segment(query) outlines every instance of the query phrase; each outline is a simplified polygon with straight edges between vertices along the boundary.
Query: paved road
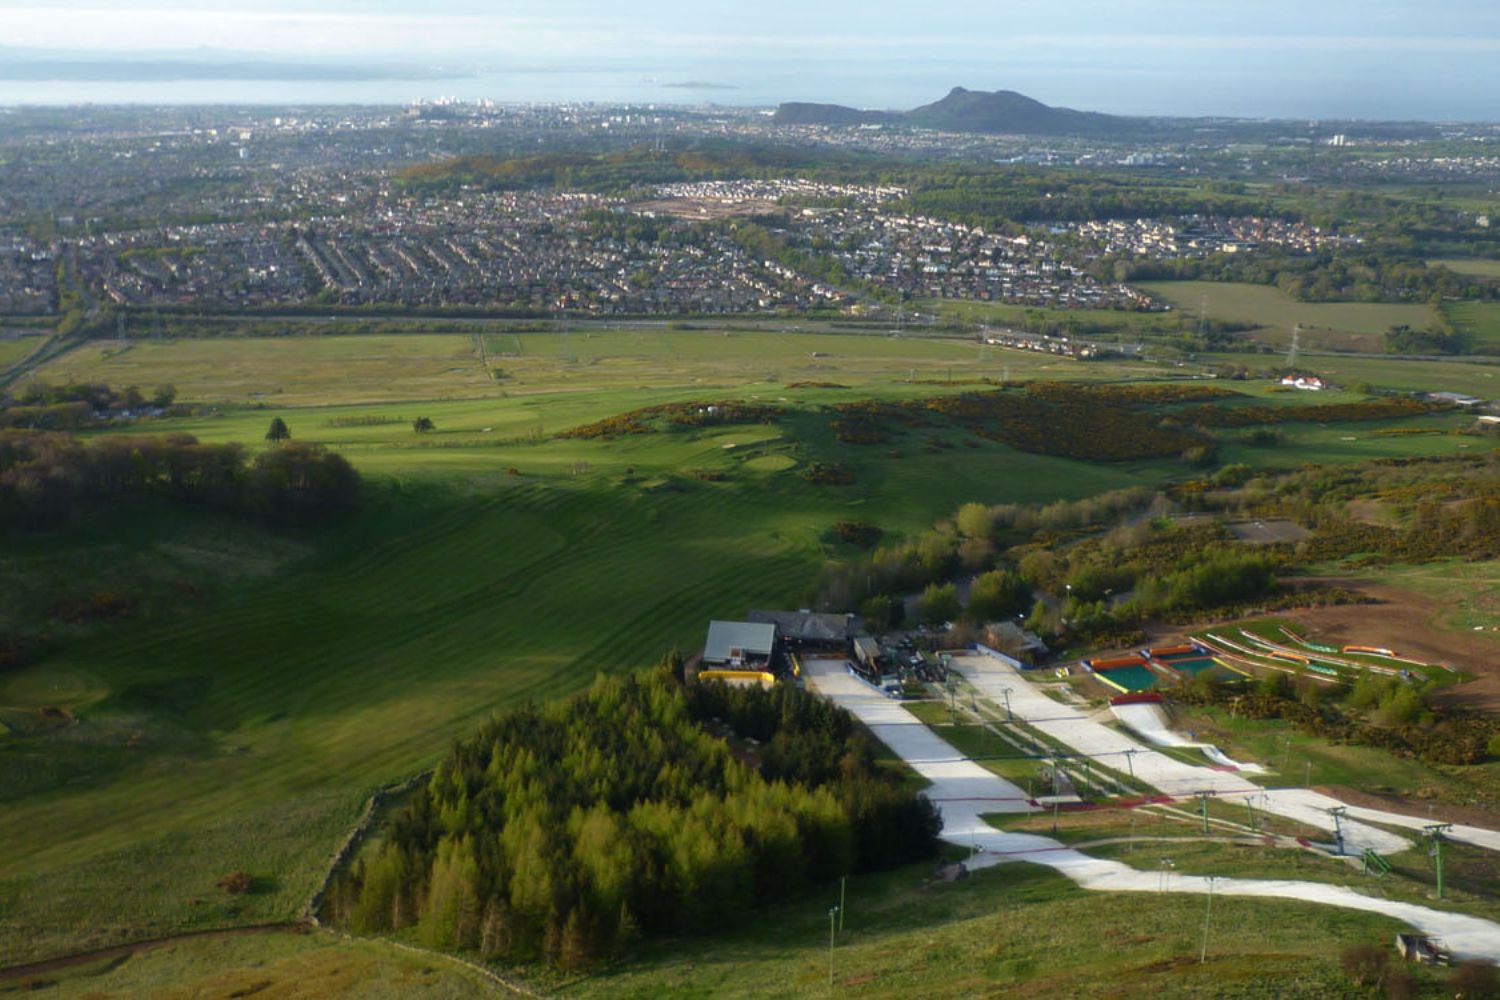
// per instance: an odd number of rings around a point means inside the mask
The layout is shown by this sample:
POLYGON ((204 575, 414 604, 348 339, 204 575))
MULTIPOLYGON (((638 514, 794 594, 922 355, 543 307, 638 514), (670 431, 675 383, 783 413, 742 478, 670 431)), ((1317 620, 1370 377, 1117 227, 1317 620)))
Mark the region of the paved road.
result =
MULTIPOLYGON (((896 703, 850 674, 841 660, 805 660, 804 676, 818 691, 863 720, 882 741, 932 783, 926 793, 943 814, 945 841, 977 850, 970 867, 981 867, 1009 860, 1024 860, 1052 867, 1085 888, 1104 891, 1165 891, 1287 898, 1388 915, 1442 941, 1456 956, 1481 958, 1500 962, 1500 923, 1410 904, 1374 898, 1344 887, 1286 880, 1215 879, 1138 870, 1114 861, 1091 857, 1048 837, 997 830, 979 818, 985 813, 1028 810, 1022 790, 972 763, 896 703)), ((1067 711, 1039 694, 1055 714, 1067 711)))

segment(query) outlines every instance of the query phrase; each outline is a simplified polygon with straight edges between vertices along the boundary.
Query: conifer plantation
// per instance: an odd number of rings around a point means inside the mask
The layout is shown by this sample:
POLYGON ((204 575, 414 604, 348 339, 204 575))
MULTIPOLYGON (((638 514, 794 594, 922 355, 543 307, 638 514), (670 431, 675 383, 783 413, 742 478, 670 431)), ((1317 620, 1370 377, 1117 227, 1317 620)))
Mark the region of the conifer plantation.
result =
POLYGON ((597 679, 589 691, 569 699, 523 708, 489 722, 473 739, 455 746, 412 802, 389 821, 375 845, 331 887, 324 917, 361 933, 413 928, 431 946, 474 952, 487 959, 540 960, 573 969, 619 953, 643 935, 714 928, 752 907, 790 897, 845 874, 887 868, 934 856, 941 822, 932 804, 875 761, 873 742, 848 713, 790 684, 769 690, 683 683, 680 671, 664 666, 646 674, 597 679))

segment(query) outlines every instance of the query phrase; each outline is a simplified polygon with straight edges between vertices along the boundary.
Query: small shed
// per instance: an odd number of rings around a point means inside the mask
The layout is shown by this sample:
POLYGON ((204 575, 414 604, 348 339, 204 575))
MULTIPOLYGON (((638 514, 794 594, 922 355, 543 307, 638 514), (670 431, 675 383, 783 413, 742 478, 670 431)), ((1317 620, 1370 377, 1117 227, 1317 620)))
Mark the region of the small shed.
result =
POLYGON ((702 661, 707 666, 769 664, 774 648, 777 630, 773 624, 713 620, 710 624, 702 661))
POLYGON ((875 670, 880 656, 880 648, 875 639, 869 636, 859 636, 852 641, 856 658, 861 665, 870 670, 875 670))
POLYGON ((1397 949, 1404 959, 1424 964, 1441 965, 1451 965, 1451 956, 1447 950, 1428 936, 1403 932, 1397 933, 1395 943, 1397 949))

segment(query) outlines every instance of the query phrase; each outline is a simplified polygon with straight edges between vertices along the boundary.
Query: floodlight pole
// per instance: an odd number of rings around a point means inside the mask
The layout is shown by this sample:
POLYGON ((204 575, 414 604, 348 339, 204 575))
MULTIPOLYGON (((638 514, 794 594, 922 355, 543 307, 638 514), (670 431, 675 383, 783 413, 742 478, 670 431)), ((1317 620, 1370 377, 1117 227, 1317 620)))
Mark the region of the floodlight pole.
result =
POLYGON ((1127 757, 1127 762, 1131 779, 1134 779, 1133 764, 1133 755, 1137 752, 1135 748, 1132 747, 1125 750, 1124 752, 1127 757))
POLYGON ((1440 901, 1443 897, 1444 886, 1443 881, 1443 833, 1451 828, 1451 824, 1435 824, 1424 828, 1424 832, 1433 839, 1432 857, 1434 857, 1436 872, 1436 895, 1440 901))
POLYGON ((1209 836, 1208 813, 1209 791, 1200 791, 1199 795, 1203 834, 1209 836))
POLYGON ((1208 890, 1203 932, 1202 945, 1200 953, 1200 965, 1206 961, 1206 957, 1211 917, 1211 907, 1216 876, 1207 876, 1208 890))
POLYGON ((840 898, 838 924, 839 933, 843 931, 845 908, 847 876, 841 876, 840 898))
POLYGON ((1007 721, 1013 721, 1014 718, 1011 706, 1011 689, 1007 687, 1003 689, 1007 714, 1007 721))
POLYGON ((836 918, 840 909, 839 907, 831 907, 828 913, 830 920, 829 968, 829 984, 831 988, 834 984, 834 952, 836 925, 836 918))
POLYGON ((1338 853, 1342 856, 1345 852, 1344 834, 1342 830, 1341 821, 1346 812, 1346 807, 1340 806, 1327 810, 1333 819, 1335 827, 1334 833, 1338 847, 1338 853))

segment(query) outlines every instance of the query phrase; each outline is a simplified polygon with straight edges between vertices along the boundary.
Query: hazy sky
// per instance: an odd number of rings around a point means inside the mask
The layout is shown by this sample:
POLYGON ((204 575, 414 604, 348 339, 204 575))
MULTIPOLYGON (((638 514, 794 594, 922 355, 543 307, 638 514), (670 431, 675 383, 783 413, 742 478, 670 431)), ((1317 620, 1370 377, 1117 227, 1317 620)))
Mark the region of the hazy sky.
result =
POLYGON ((949 86, 1018 89, 1053 103, 1124 112, 1261 114, 1500 119, 1500 21, 1500 3, 1490 0, 953 0, 938 4, 789 0, 632 0, 628 2, 475 0, 307 0, 297 3, 157 0, 145 5, 78 0, 18 3, 0 2, 0 45, 86 50, 155 51, 203 47, 300 56, 377 57, 476 63, 501 71, 587 75, 608 69, 652 79, 723 84, 713 100, 753 103, 783 99, 829 100, 872 106, 909 106, 939 97, 949 86))

